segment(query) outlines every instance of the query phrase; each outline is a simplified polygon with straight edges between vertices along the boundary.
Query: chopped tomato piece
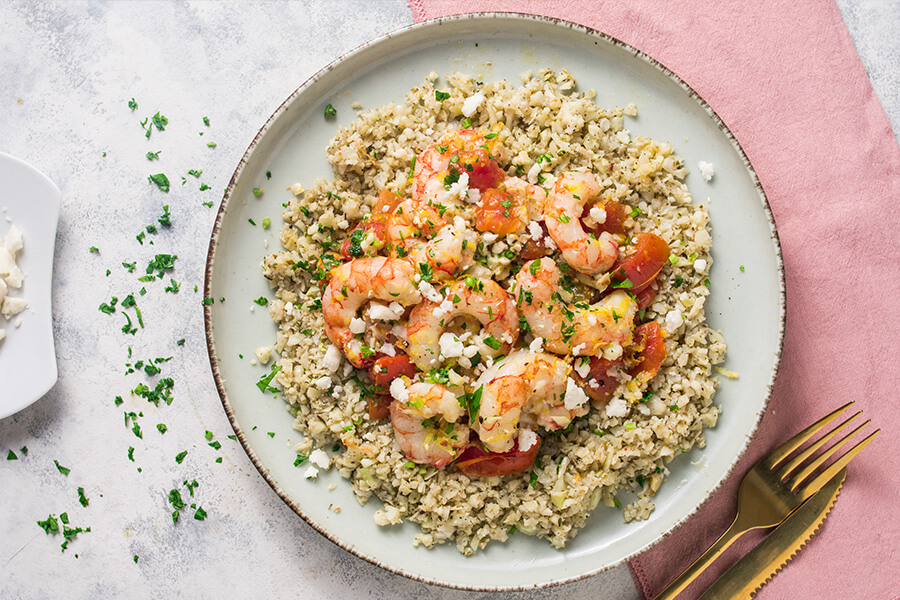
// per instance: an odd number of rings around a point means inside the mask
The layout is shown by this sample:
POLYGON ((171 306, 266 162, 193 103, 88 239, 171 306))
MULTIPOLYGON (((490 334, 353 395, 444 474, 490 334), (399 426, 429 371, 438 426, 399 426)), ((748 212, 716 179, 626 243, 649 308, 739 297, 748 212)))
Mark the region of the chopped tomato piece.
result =
POLYGON ((573 371, 574 376, 581 386, 587 395, 597 402, 605 402, 611 397, 618 386, 620 382, 611 375, 611 371, 622 363, 621 358, 614 361, 608 360, 600 356, 593 356, 590 360, 590 369, 587 375, 583 378, 573 371))
POLYGON ((614 288, 618 284, 632 293, 636 294, 650 285, 664 265, 669 256, 669 246, 660 236, 650 233, 639 233, 637 237, 637 241, 632 250, 623 257, 621 253, 616 265, 611 270, 614 288))
POLYGON ((402 376, 414 377, 418 370, 406 354, 399 353, 395 356, 389 356, 385 355, 378 358, 374 363, 370 370, 370 378, 376 385, 386 389, 391 383, 395 379, 402 376))
POLYGON ((522 249, 519 254, 520 258, 527 261, 538 259, 549 255, 553 252, 550 247, 544 242, 548 239, 548 233, 544 222, 540 220, 539 225, 542 231, 542 235, 537 241, 529 236, 522 249))
POLYGON ((659 283, 655 278, 651 283, 641 290, 636 293, 635 294, 638 310, 646 309, 654 300, 659 290, 659 283))
POLYGON ((495 188, 490 188, 483 192, 480 199, 476 205, 476 230, 484 232, 491 232, 501 235, 505 235, 517 232, 522 225, 522 222, 518 215, 519 211, 518 201, 508 193, 495 188))
MULTIPOLYGON (((602 207, 606 213, 606 217, 603 223, 598 224, 588 229, 592 232, 598 234, 604 231, 613 234, 623 234, 627 232, 625 223, 630 213, 630 209, 625 205, 614 200, 609 200, 604 203, 602 207)), ((582 219, 588 215, 592 206, 585 206, 582 219)))
POLYGON ((501 476, 525 471, 533 465, 540 447, 540 437, 537 442, 527 450, 518 450, 518 440, 510 451, 502 453, 494 453, 484 450, 479 443, 470 444, 459 457, 455 465, 463 474, 469 477, 484 477, 501 476))
POLYGON ((403 200, 403 198, 397 194, 386 189, 382 189, 379 194, 378 198, 372 208, 372 214, 373 218, 392 213, 403 200))
POLYGON ((390 406, 393 399, 388 395, 378 395, 373 397, 371 396, 367 398, 368 413, 371 420, 380 420, 389 418, 390 414, 390 406))
POLYGON ((639 374, 645 381, 655 376, 667 356, 663 334, 657 322, 651 321, 638 326, 635 330, 635 345, 641 349, 637 355, 638 363, 629 369, 629 374, 636 378, 639 374))

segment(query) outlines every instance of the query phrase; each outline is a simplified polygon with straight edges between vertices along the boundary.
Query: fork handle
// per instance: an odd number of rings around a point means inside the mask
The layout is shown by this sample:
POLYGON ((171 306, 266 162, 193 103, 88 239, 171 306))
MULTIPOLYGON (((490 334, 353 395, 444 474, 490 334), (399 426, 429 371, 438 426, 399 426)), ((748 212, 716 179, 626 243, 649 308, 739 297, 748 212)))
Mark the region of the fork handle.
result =
POLYGON ((699 557, 661 592, 653 600, 673 600, 689 585, 736 540, 750 529, 739 523, 738 514, 726 531, 699 557))

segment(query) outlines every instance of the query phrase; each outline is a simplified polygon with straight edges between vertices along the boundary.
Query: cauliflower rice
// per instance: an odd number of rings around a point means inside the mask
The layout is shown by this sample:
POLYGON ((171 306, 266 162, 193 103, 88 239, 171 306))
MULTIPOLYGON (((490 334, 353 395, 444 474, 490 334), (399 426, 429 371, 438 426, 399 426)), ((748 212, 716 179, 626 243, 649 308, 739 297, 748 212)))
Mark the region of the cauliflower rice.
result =
MULTIPOLYGON (((339 131, 326 150, 335 179, 317 181, 308 189, 296 184, 282 214, 286 224, 280 236, 285 250, 266 255, 262 270, 276 292, 269 311, 279 328, 275 349, 279 354, 277 380, 303 440, 296 450, 306 456, 325 448, 341 476, 349 480, 361 504, 376 496, 385 506, 374 512, 374 522, 383 527, 409 519, 422 527, 414 542, 429 547, 452 540, 466 556, 495 540, 504 541, 515 532, 542 537, 559 549, 575 536, 593 509, 621 510, 624 521, 647 518, 654 508, 653 498, 668 472, 665 464, 693 446, 705 446, 703 428, 715 426, 720 409, 712 404, 716 386, 710 370, 724 359, 725 340, 705 324, 704 305, 709 294, 710 242, 708 212, 703 204, 694 204, 683 180, 687 169, 669 144, 631 135, 624 125, 624 115, 636 116, 635 106, 608 110, 595 106, 592 92, 580 93, 568 72, 544 70, 537 75, 525 74, 518 88, 505 81, 482 82, 465 75, 450 74, 441 87, 450 97, 436 99, 437 74, 407 94, 405 102, 362 111, 356 121, 339 131), (645 321, 656 320, 666 333, 667 360, 645 390, 624 383, 604 408, 592 410, 562 433, 546 434, 535 465, 526 472, 498 478, 469 478, 450 466, 440 470, 411 463, 396 444, 390 421, 368 419, 364 378, 325 337, 321 302, 323 274, 314 267, 324 249, 339 246, 352 226, 367 214, 381 189, 405 190, 413 159, 449 127, 497 132, 508 153, 501 167, 549 190, 559 173, 577 168, 594 172, 607 194, 633 208, 634 232, 652 232, 667 240, 672 254, 658 277, 660 292, 646 310, 645 321)), ((498 283, 510 276, 510 259, 496 249, 485 258, 498 283)), ((497 240, 506 248, 519 251, 530 232, 497 240)), ((533 338, 527 333, 519 338, 527 349, 533 338)))

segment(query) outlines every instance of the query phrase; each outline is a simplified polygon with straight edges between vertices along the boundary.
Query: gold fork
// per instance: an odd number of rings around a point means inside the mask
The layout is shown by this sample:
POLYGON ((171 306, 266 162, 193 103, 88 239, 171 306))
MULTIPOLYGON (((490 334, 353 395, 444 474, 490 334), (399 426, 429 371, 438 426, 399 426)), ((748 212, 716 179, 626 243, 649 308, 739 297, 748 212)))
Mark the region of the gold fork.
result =
POLYGON ((879 433, 879 429, 870 434, 809 481, 805 483, 819 469, 854 435, 871 421, 866 421, 809 462, 803 465, 832 438, 858 416, 862 411, 856 413, 788 461, 789 457, 839 415, 851 406, 850 402, 815 422, 762 459, 747 474, 740 485, 737 513, 733 522, 717 541, 680 575, 665 588, 654 600, 672 600, 682 591, 738 538, 749 530, 773 527, 779 524, 808 498, 814 494, 851 460, 879 433))

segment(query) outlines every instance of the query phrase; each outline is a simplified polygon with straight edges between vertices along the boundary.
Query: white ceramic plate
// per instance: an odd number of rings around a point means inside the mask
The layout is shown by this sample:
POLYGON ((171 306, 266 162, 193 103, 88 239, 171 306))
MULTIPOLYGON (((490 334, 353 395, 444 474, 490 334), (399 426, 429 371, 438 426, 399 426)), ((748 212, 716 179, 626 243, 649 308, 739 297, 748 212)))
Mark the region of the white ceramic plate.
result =
POLYGON ((24 233, 24 247, 18 256, 18 264, 26 275, 22 290, 10 290, 10 296, 25 297, 29 308, 9 322, 0 315, 0 328, 6 329, 7 337, 0 345, 0 419, 9 416, 27 407, 45 394, 57 380, 57 368, 52 327, 51 290, 56 231, 60 202, 60 191, 46 176, 19 159, 0 152, 0 208, 5 208, 5 212, 0 212, 0 244, 5 237, 11 221, 24 233), (20 318, 21 324, 17 329, 13 323, 20 318))
POLYGON ((415 579, 468 589, 524 589, 575 580, 611 567, 649 547, 693 513, 728 474, 750 441, 767 403, 779 361, 784 319, 784 290, 779 245, 764 193, 743 151, 712 110, 678 78, 647 56, 597 32, 555 20, 517 15, 484 14, 448 18, 412 26, 365 45, 323 69, 287 99, 263 127, 236 170, 219 213, 210 244, 205 294, 216 302, 206 308, 207 336, 212 367, 224 407, 245 449, 268 483, 304 519, 334 542, 369 561, 415 579), (269 217, 277 225, 286 187, 297 181, 310 185, 316 177, 331 177, 324 150, 337 128, 356 117, 351 105, 359 100, 365 108, 400 100, 429 73, 467 72, 487 81, 504 77, 518 84, 520 72, 546 67, 570 70, 582 90, 595 89, 599 106, 638 105, 639 117, 625 121, 632 133, 670 141, 693 170, 701 159, 715 164, 716 175, 709 185, 695 172, 686 179, 697 202, 709 200, 715 262, 707 313, 712 327, 722 329, 729 344, 727 367, 740 373, 740 380, 723 382, 717 397, 725 411, 717 427, 708 433, 706 450, 694 450, 671 463, 672 473, 656 498, 656 510, 648 520, 625 525, 620 510, 598 508, 582 532, 562 552, 543 541, 517 534, 507 544, 493 543, 475 557, 465 558, 450 544, 430 550, 412 547, 416 524, 379 529, 371 517, 379 502, 359 507, 347 483, 331 471, 310 482, 293 465, 293 444, 299 441, 281 399, 259 393, 255 383, 269 369, 249 364, 254 348, 274 342, 276 329, 264 310, 249 311, 252 299, 271 294, 259 266, 268 249, 279 249, 276 225, 266 232, 247 223, 269 217), (324 119, 323 110, 329 102, 337 108, 337 120, 324 119), (265 189, 258 199, 251 191, 257 186, 265 189))

